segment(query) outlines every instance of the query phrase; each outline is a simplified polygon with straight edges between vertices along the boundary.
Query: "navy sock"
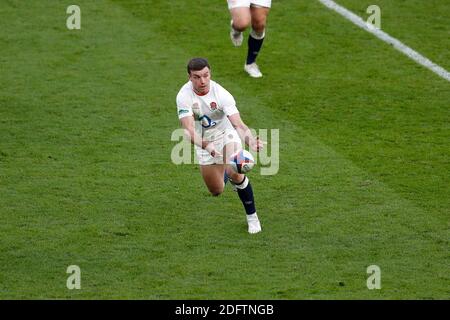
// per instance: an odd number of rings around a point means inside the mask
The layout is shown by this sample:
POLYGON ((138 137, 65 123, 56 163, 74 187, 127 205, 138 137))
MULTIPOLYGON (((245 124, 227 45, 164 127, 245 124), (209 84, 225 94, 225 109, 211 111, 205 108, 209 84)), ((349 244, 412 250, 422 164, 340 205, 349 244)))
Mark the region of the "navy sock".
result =
POLYGON ((224 175, 224 184, 226 184, 228 182, 229 178, 225 170, 224 175))
POLYGON ((257 56, 262 46, 264 39, 265 38, 260 39, 256 39, 249 35, 248 42, 248 52, 246 64, 251 64, 256 61, 257 56))
MULTIPOLYGON (((254 214, 256 211, 252 187, 249 181, 247 185, 244 189, 240 189, 239 186, 241 184, 237 184, 237 192, 244 206, 247 215, 254 214)), ((244 181, 240 183, 243 184, 247 178, 244 178, 244 181)))

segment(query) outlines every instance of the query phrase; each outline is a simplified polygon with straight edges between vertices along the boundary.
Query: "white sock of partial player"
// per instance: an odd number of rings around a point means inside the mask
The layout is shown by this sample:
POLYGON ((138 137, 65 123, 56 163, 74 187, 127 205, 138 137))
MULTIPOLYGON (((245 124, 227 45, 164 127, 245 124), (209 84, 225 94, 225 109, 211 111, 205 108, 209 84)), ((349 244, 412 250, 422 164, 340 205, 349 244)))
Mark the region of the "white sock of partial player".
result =
POLYGON ((252 29, 250 33, 251 36, 255 39, 260 40, 264 39, 265 35, 265 29, 261 32, 256 32, 256 31, 252 29))

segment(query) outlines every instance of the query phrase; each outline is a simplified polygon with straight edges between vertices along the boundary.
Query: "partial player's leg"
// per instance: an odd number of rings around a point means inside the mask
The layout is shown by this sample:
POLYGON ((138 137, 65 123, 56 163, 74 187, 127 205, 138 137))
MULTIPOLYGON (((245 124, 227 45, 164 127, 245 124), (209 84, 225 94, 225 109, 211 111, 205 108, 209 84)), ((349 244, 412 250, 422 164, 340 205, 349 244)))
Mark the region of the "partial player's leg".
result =
POLYGON ((249 36, 248 41, 248 52, 247 57, 246 64, 244 69, 248 72, 250 76, 257 78, 262 77, 262 73, 260 72, 259 68, 256 63, 256 59, 262 46, 264 40, 267 18, 270 8, 266 7, 256 6, 251 6, 250 10, 251 16, 252 29, 249 36))
POLYGON ((231 19, 232 17, 231 24, 230 37, 233 45, 237 46, 241 46, 243 41, 243 32, 246 28, 250 26, 251 20, 250 7, 235 7, 230 9, 231 19))
MULTIPOLYGON (((228 163, 225 169, 230 181, 235 187, 237 192, 246 212, 246 214, 248 225, 248 233, 257 233, 261 231, 261 227, 256 211, 253 192, 251 184, 248 178, 243 174, 236 173, 228 163)), ((234 142, 230 142, 225 145, 223 149, 224 161, 227 163, 231 155, 236 152, 242 148, 240 143, 234 142)))
POLYGON ((224 188, 224 180, 223 180, 225 169, 225 164, 212 164, 210 165, 200 165, 200 170, 204 181, 210 193, 214 196, 219 196, 223 192, 224 188))

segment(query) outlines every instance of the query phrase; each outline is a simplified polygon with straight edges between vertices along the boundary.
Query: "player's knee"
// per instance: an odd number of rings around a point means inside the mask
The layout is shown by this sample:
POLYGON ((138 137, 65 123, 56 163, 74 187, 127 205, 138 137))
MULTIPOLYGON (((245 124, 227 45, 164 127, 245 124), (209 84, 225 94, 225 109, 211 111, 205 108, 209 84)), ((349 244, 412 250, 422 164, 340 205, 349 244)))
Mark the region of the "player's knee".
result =
POLYGON ((265 19, 258 19, 252 21, 252 30, 259 35, 263 35, 265 31, 266 26, 266 22, 265 19))
POLYGON ((244 180, 245 176, 244 174, 241 174, 234 172, 230 174, 229 175, 229 176, 234 183, 239 183, 244 180))
POLYGON ((216 191, 210 191, 212 196, 216 197, 220 196, 223 192, 223 190, 218 190, 216 191))
POLYGON ((213 188, 209 189, 210 192, 212 196, 216 197, 222 194, 224 190, 223 186, 222 188, 213 188))
POLYGON ((233 28, 238 31, 244 31, 249 27, 251 19, 246 17, 244 18, 239 18, 235 20, 234 18, 233 20, 233 28))

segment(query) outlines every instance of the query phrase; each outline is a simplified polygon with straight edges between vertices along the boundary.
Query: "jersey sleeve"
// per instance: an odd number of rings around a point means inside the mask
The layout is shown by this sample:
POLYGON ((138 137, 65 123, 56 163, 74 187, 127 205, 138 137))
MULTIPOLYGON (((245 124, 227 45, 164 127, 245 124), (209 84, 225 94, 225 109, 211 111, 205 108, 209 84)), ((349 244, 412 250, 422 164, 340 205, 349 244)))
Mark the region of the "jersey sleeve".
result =
POLYGON ((227 90, 222 87, 221 88, 221 103, 223 110, 223 111, 226 116, 230 116, 239 112, 236 106, 236 103, 234 98, 227 90))
POLYGON ((181 91, 177 96, 176 100, 178 117, 179 119, 193 115, 192 108, 189 101, 188 97, 186 97, 181 91))

